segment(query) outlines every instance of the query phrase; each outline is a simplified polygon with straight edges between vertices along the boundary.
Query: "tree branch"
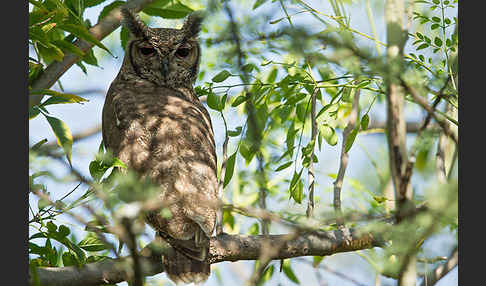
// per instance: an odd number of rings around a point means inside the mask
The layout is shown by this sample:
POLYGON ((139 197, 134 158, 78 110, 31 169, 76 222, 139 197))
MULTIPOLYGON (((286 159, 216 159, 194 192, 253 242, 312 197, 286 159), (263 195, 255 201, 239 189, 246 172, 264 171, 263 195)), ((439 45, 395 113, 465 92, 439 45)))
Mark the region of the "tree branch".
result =
POLYGON ((421 286, 429 285, 433 285, 437 282, 454 268, 458 265, 458 251, 457 246, 453 251, 448 260, 448 261, 442 264, 437 267, 432 271, 427 273, 424 278, 424 279, 420 285, 421 286))
MULTIPOLYGON (((370 233, 361 233, 357 230, 350 228, 351 239, 350 243, 346 243, 340 231, 316 232, 301 233, 297 238, 289 240, 288 236, 293 234, 275 235, 256 235, 252 236, 242 235, 222 235, 211 238, 209 254, 207 260, 210 264, 226 261, 253 260, 259 259, 262 249, 269 243, 281 243, 282 246, 276 255, 270 258, 276 260, 304 256, 325 256, 340 253, 383 246, 383 241, 378 236, 370 233)), ((88 264, 78 268, 73 266, 65 267, 39 267, 36 274, 41 285, 50 285, 54 286, 65 285, 75 286, 88 285, 113 284, 125 281, 129 278, 126 269, 133 269, 133 260, 130 256, 117 259, 106 259, 102 261, 88 264)), ((155 275, 164 271, 161 261, 161 252, 156 251, 149 245, 142 250, 139 258, 143 274, 147 276, 155 275)), ((34 285, 32 277, 35 273, 30 273, 30 284, 34 285)))
POLYGON ((336 214, 336 221, 337 225, 341 227, 344 225, 344 221, 341 208, 341 190, 348 162, 348 151, 346 151, 346 144, 350 134, 355 130, 358 118, 359 106, 360 90, 356 90, 353 99, 352 108, 346 128, 344 129, 339 168, 336 179, 334 183, 333 203, 336 214))

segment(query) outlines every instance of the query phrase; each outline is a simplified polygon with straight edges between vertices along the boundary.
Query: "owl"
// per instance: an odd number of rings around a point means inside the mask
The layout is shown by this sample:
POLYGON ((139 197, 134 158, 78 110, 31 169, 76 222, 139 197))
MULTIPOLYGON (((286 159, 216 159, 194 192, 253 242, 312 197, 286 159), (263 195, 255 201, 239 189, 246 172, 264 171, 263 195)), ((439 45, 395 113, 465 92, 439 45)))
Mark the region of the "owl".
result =
POLYGON ((122 24, 131 32, 131 37, 127 45, 121 69, 108 90, 102 112, 102 133, 105 146, 118 158, 142 178, 147 178, 160 187, 158 198, 170 212, 170 216, 162 216, 160 210, 149 211, 145 214, 145 220, 156 232, 158 237, 170 245, 168 253, 163 255, 162 260, 165 272, 176 284, 193 282, 198 283, 206 281, 210 273, 210 265, 205 261, 209 251, 209 238, 214 231, 218 209, 216 202, 218 201, 217 162, 213 130, 210 115, 198 98, 193 88, 198 72, 200 57, 200 46, 197 39, 203 17, 201 13, 194 12, 186 18, 181 29, 159 28, 148 27, 130 10, 122 9, 122 24))

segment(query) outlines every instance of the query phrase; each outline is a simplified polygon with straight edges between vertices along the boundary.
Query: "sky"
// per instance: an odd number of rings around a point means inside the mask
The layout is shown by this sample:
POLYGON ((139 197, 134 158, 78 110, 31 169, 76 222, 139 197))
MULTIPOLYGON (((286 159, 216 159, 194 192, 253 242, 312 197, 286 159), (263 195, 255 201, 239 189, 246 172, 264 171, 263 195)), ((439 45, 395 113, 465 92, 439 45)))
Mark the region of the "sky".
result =
MULTIPOLYGON (((113 35, 103 41, 116 57, 106 56, 99 61, 100 67, 87 66, 88 75, 84 74, 78 67, 74 66, 60 78, 66 92, 88 89, 98 91, 81 95, 90 100, 81 106, 76 104, 54 105, 47 110, 54 116, 60 118, 66 123, 74 134, 101 123, 101 115, 104 99, 104 94, 117 74, 123 58, 123 51, 119 46, 118 29, 113 35)), ((355 253, 344 253, 326 257, 322 263, 329 268, 342 272, 365 285, 374 285, 374 271, 366 261, 355 253)), ((88 165, 96 153, 101 140, 101 133, 74 144, 72 156, 73 166, 89 178, 88 165)), ((237 285, 238 281, 234 277, 250 277, 253 262, 225 262, 214 265, 220 272, 225 285, 237 285)), ((50 142, 55 141, 46 119, 39 116, 29 122, 29 146, 45 138, 50 142)), ((357 177, 365 168, 373 168, 362 148, 354 147, 350 153, 350 164, 347 171, 347 177, 357 177)), ((372 34, 364 6, 359 4, 365 1, 353 1, 358 3, 352 6, 350 11, 352 27, 368 35, 372 34)), ((324 175, 337 172, 339 151, 341 144, 341 138, 336 146, 329 147, 319 154, 319 160, 330 162, 316 172, 324 175)), ((318 285, 314 269, 306 263, 292 260, 293 270, 304 285, 318 285)), ((429 242, 434 254, 447 255, 455 240, 448 235, 438 235, 429 242)), ((52 197, 58 199, 76 186, 77 182, 55 182, 51 180, 43 180, 52 197)), ((327 285, 357 285, 341 278, 330 271, 320 270, 327 285)), ((372 9, 380 41, 385 41, 383 14, 380 10, 372 9)), ((374 146, 383 141, 382 135, 358 136, 357 145, 374 146)), ((295 285, 282 273, 276 273, 267 285, 295 285)), ((445 286, 458 284, 457 267, 436 285, 445 286)), ((316 9, 330 15, 332 11, 327 1, 305 1, 316 9)), ((73 226, 79 240, 84 229, 69 217, 65 216, 60 219, 60 223, 65 223, 73 226)), ((85 16, 93 23, 97 23, 97 17, 103 6, 86 9, 85 16)), ((210 111, 214 130, 224 130, 222 121, 217 113, 210 111)), ((240 126, 242 119, 235 115, 228 119, 229 129, 240 126)), ((60 163, 53 163, 52 171, 60 176, 66 175, 66 171, 60 163)), ((220 155, 224 134, 216 132, 217 151, 220 155)), ((407 110, 407 118, 420 118, 422 114, 414 110, 407 110)), ((219 285, 217 275, 212 275, 205 285, 219 285)), ((307 21, 312 25, 312 19, 303 15, 295 17, 296 21, 307 21)), ((382 285, 395 285, 392 279, 381 278, 382 285)), ((86 187, 75 191, 72 195, 73 199, 86 191, 86 187)), ((31 195, 28 202, 36 209, 37 199, 31 195)), ((383 113, 377 112, 373 119, 379 121, 384 119, 383 113)), ((207 72, 205 79, 209 79, 220 70, 207 72)), ((165 274, 158 274, 151 279, 165 278, 165 274)), ((362 42, 374 47, 373 43, 363 38, 362 42)), ((103 51, 95 47, 95 54, 102 55, 103 51)), ((322 200, 331 199, 324 192, 322 200)), ((162 19, 153 25, 166 23, 162 19)), ((274 264, 277 270, 280 264, 275 260, 274 264)), ((385 152, 382 150, 370 150, 369 152, 385 152)), ((32 228, 28 228, 32 235, 36 231, 32 228)), ((269 1, 261 7, 266 10, 269 1)), ((332 183, 330 179, 319 184, 332 183)), ((381 6, 372 5, 374 9, 381 6)), ((56 84, 53 89, 58 89, 56 84)), ((275 14, 275 18, 281 17, 275 14)), ((413 138, 407 138, 412 142, 413 138)), ((81 211, 81 215, 87 215, 81 211)))

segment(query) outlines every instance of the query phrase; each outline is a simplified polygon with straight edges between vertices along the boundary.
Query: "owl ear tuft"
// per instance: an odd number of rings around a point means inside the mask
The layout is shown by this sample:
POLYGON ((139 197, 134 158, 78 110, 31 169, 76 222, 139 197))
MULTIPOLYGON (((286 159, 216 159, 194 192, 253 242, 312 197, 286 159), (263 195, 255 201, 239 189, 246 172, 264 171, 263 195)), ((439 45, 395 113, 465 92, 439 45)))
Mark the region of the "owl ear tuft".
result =
POLYGON ((199 11, 195 11, 188 15, 186 19, 182 28, 182 29, 186 31, 187 37, 196 37, 200 31, 202 22, 203 22, 205 16, 205 12, 202 10, 197 10, 199 11))
POLYGON ((144 37, 145 35, 145 31, 148 27, 139 19, 138 15, 133 12, 127 8, 121 8, 122 19, 121 24, 127 28, 135 37, 144 37))

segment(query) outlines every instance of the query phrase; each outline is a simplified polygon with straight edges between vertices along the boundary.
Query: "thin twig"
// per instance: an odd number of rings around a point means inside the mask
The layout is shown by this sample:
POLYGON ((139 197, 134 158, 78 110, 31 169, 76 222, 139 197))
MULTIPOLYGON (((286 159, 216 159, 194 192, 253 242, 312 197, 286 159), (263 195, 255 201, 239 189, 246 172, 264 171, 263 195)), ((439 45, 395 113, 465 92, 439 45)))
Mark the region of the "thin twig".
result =
POLYGON ((446 262, 436 267, 436 268, 429 272, 425 274, 424 279, 420 285, 421 286, 431 286, 438 282, 438 281, 458 265, 458 248, 456 247, 452 252, 449 257, 450 257, 446 262))
POLYGON ((437 122, 447 136, 449 136, 454 142, 454 143, 458 144, 458 140, 455 134, 452 132, 447 123, 446 120, 438 116, 437 115, 433 108, 428 104, 424 97, 420 96, 416 90, 411 86, 405 82, 401 77, 400 80, 402 84, 402 85, 411 96, 413 97, 414 101, 427 111, 437 122))
MULTIPOLYGON (((225 128, 225 141, 224 139, 222 154, 223 152, 223 159, 220 172, 220 176, 218 184, 218 196, 221 200, 223 196, 224 181, 224 178, 226 173, 227 155, 227 147, 229 139, 228 133, 228 129, 226 121, 224 116, 222 112, 221 111, 221 116, 223 120, 225 128)), ((222 208, 219 208, 217 214, 216 231, 216 235, 219 235, 223 233, 223 212, 222 208)))
MULTIPOLYGON (((365 284, 363 284, 351 277, 347 275, 342 272, 334 270, 323 263, 320 263, 316 268, 322 269, 330 273, 343 279, 353 283, 356 285, 361 286, 365 286, 365 284)), ((297 261, 312 265, 312 262, 306 259, 302 258, 296 258, 297 261)))
MULTIPOLYGON (((306 212, 307 217, 309 218, 313 216, 314 206, 314 198, 315 178, 314 167, 313 163, 314 159, 314 152, 315 148, 312 148, 312 151, 310 155, 310 160, 308 169, 309 187, 309 193, 308 204, 306 212)), ((311 142, 314 142, 314 146, 315 145, 317 133, 316 110, 316 97, 319 90, 318 88, 315 88, 312 94, 311 99, 311 142)))

